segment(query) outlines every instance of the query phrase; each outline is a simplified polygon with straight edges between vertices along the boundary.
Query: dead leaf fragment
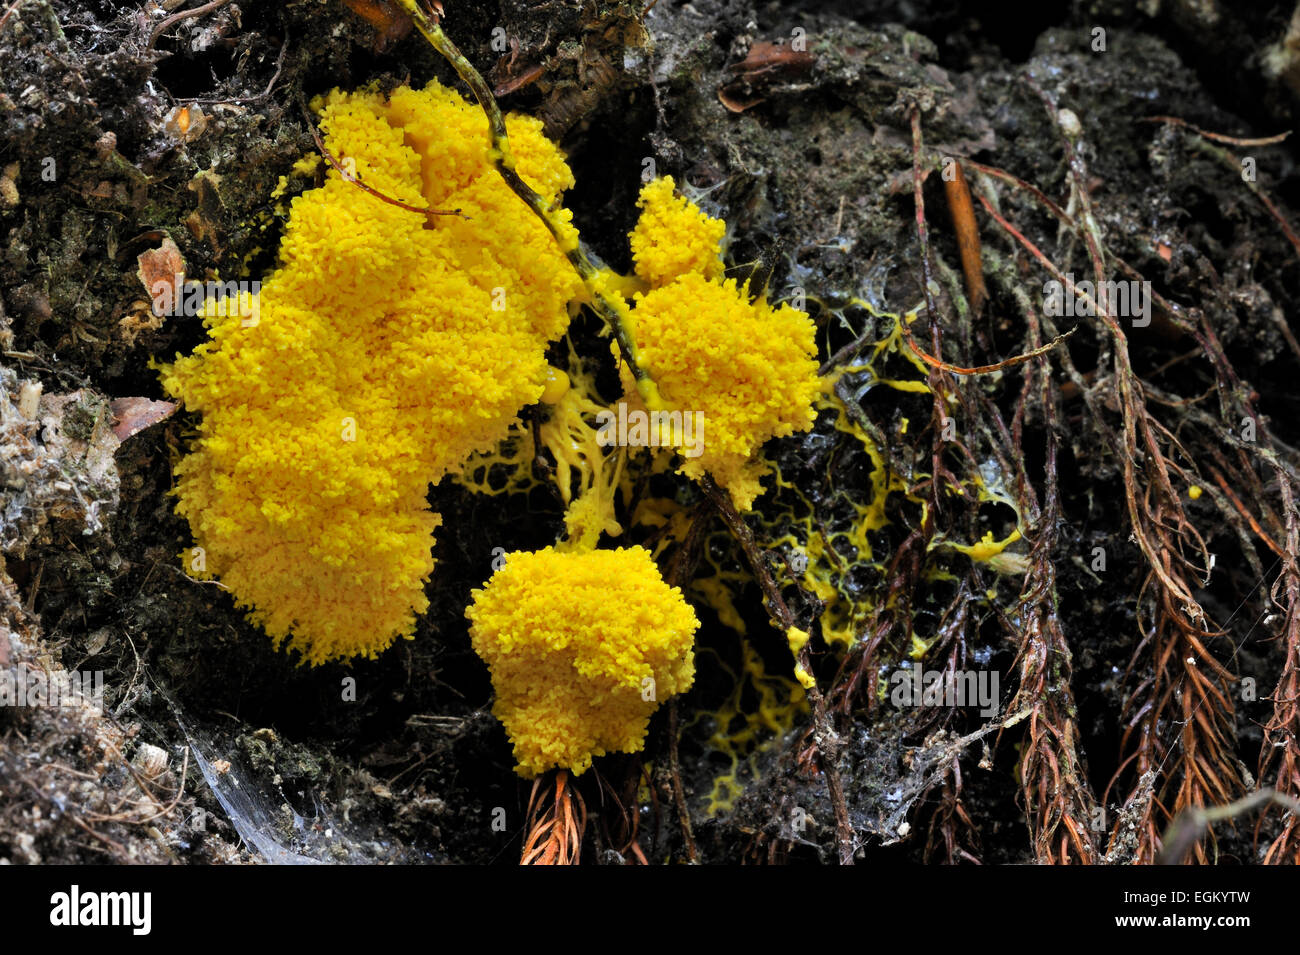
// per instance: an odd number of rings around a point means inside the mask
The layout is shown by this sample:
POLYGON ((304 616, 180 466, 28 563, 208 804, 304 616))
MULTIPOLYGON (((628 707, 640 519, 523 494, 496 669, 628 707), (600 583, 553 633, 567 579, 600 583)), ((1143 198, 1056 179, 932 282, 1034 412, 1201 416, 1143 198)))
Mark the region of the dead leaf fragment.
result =
POLYGON ((787 44, 765 41, 756 41, 743 59, 726 67, 734 77, 718 90, 719 101, 731 112, 740 113, 764 101, 778 81, 791 79, 811 72, 816 63, 816 57, 807 51, 797 50, 787 44))
POLYGON ((345 5, 369 24, 377 32, 374 46, 375 52, 383 52, 404 38, 413 29, 413 22, 410 16, 396 3, 386 0, 344 0, 345 5))
POLYGON ((147 250, 137 257, 137 274, 150 298, 155 304, 154 314, 159 317, 172 311, 168 306, 177 302, 183 282, 185 270, 184 260, 175 242, 169 236, 164 238, 159 248, 147 250))
POLYGON ((176 411, 177 405, 171 402, 153 400, 141 397, 116 398, 111 401, 110 406, 114 417, 113 432, 119 441, 124 441, 143 430, 169 417, 176 411))
POLYGON ((766 97, 758 97, 746 99, 739 99, 730 95, 725 87, 718 89, 718 100, 730 111, 734 113, 740 113, 765 101, 766 97))
POLYGON ((765 41, 756 41, 743 60, 727 67, 728 71, 737 74, 739 78, 750 81, 769 74, 795 74, 809 72, 816 63, 815 55, 804 51, 798 51, 784 44, 765 41))

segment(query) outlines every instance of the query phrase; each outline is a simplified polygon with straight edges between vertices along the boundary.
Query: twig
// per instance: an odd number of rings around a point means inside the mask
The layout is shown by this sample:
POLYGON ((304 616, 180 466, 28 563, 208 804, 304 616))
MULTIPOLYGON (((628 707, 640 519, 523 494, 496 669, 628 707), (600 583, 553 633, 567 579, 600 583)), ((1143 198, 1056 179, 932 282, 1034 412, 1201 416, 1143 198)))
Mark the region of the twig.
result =
POLYGON ((1067 175, 1072 185, 1072 196, 1079 204, 1081 225, 1080 233, 1087 249, 1093 268, 1101 317, 1112 319, 1106 294, 1104 256, 1094 215, 1082 158, 1076 149, 1072 135, 1066 131, 1062 113, 1055 102, 1029 75, 1025 75, 1024 81, 1041 99, 1051 118, 1053 126, 1057 129, 1066 164, 1067 175))
MULTIPOLYGON (((1300 758, 1296 743, 1296 729, 1300 722, 1297 704, 1300 699, 1300 572, 1294 556, 1300 552, 1300 513, 1296 508, 1292 484, 1279 468, 1274 468, 1280 487, 1286 523, 1288 557, 1282 574, 1274 585, 1272 599, 1281 607, 1284 590, 1286 618, 1284 649, 1286 661, 1271 696, 1274 706, 1272 716, 1264 727, 1259 766, 1261 778, 1278 762, 1275 789, 1288 794, 1300 795, 1300 758)), ((1300 814, 1292 812, 1284 821, 1282 829, 1266 850, 1263 858, 1264 864, 1294 863, 1300 854, 1297 844, 1297 829, 1300 824, 1300 814)))
POLYGON ((677 699, 669 700, 669 766, 672 783, 674 803, 676 808, 686 848, 687 861, 692 864, 698 863, 698 851, 695 843, 689 810, 685 798, 680 771, 678 748, 678 714, 677 699))
POLYGON ((275 70, 265 89, 259 94, 243 97, 221 98, 186 98, 178 99, 177 103, 189 103, 197 105, 216 105, 232 103, 247 103, 256 102, 266 98, 270 95, 276 82, 280 77, 289 43, 289 32, 286 26, 284 39, 276 63, 275 70))
POLYGON ((1226 805, 1207 808, 1194 806, 1180 812, 1166 831, 1162 839, 1163 847, 1157 859, 1157 865, 1178 865, 1199 841, 1212 823, 1236 817, 1266 803, 1278 804, 1294 813, 1300 813, 1300 801, 1266 787, 1226 805))
POLYGON ((15 0, 8 8, 0 19, 0 28, 2 28, 4 24, 17 9, 24 0, 15 0))
MULTIPOLYGON (((978 171, 1004 182, 1032 196, 1073 233, 1079 234, 1079 225, 1072 216, 1035 186, 1001 169, 966 159, 964 161, 978 171)), ((1151 289, 1152 300, 1165 314, 1157 313, 1155 318, 1169 323, 1171 334, 1186 334, 1195 331, 1195 325, 1182 314, 1182 309, 1165 299, 1155 289, 1151 289)), ((1111 252, 1109 257, 1119 269, 1138 281, 1146 281, 1139 271, 1111 252)))
POLYGON ((422 209, 386 195, 366 184, 358 176, 348 173, 324 144, 307 108, 305 101, 299 100, 310 132, 319 151, 330 164, 345 180, 357 186, 369 194, 387 203, 421 215, 431 222, 434 216, 450 215, 468 219, 459 209, 446 211, 433 209, 422 209))
POLYGON ((601 804, 600 816, 602 833, 613 849, 627 864, 629 855, 636 864, 645 865, 649 864, 639 842, 638 835, 639 827, 638 818, 639 803, 636 797, 637 786, 645 773, 634 764, 631 768, 638 771, 626 774, 624 782, 625 787, 624 794, 620 794, 594 764, 592 770, 597 781, 601 804), (606 795, 617 813, 620 832, 612 832, 609 823, 610 813, 606 812, 606 795))
MULTIPOLYGON (((921 252, 921 261, 924 296, 928 318, 932 328, 937 328, 938 318, 932 291, 931 262, 922 183, 921 164, 922 137, 919 105, 913 104, 910 111, 913 149, 913 167, 912 171, 915 224, 921 252)), ((936 340, 935 347, 938 352, 938 344, 936 340)))
POLYGON ((974 215, 969 187, 960 162, 954 159, 950 162, 955 175, 950 179, 944 178, 945 191, 956 237, 971 310, 977 314, 981 312, 987 299, 987 291, 984 278, 979 234, 974 215))
POLYGON ((984 196, 978 196, 979 200, 991 218, 1022 245, 1062 286, 1064 290, 1085 303, 1094 314, 1101 315, 1101 307, 1095 299, 1078 289, 1070 279, 1030 240, 1005 218, 995 210, 984 196))
POLYGON ((1253 515, 1248 512, 1238 496, 1234 492, 1222 474, 1216 469, 1209 467, 1210 472, 1221 490, 1239 513, 1248 523, 1256 535, 1279 557, 1286 559, 1286 553, 1259 524, 1253 515))
MULTIPOLYGON (((698 850, 695 843, 690 815, 680 771, 678 701, 674 697, 668 703, 669 717, 669 770, 673 798, 686 848, 688 862, 694 864, 698 862, 698 850)), ((710 523, 712 504, 706 501, 698 508, 671 564, 666 579, 669 586, 680 587, 694 575, 694 570, 699 558, 699 547, 704 531, 710 523)))
MULTIPOLYGON (((842 865, 853 865, 856 848, 854 831, 850 822, 838 762, 841 743, 829 717, 824 696, 818 686, 814 685, 806 691, 814 713, 815 742, 821 755, 822 767, 836 820, 839 860, 842 865)), ((711 476, 706 474, 700 483, 742 549, 754 575, 765 595, 769 612, 784 633, 796 626, 796 621, 763 561, 751 530, 736 511, 726 493, 719 488, 711 476)), ((812 672, 809 647, 805 642, 798 655, 798 663, 808 673, 812 672)))
MULTIPOLYGON (((1243 177, 1244 184, 1264 207, 1276 223, 1297 254, 1300 255, 1300 237, 1279 208, 1257 183, 1243 177)), ((1286 315, 1279 310, 1273 310, 1273 320, 1292 352, 1300 359, 1300 344, 1291 328, 1286 315)), ((1219 160, 1235 171, 1241 171, 1241 161, 1234 155, 1226 150, 1205 142, 1197 142, 1197 148, 1219 160)))
MULTIPOLYGON (((914 102, 909 110, 912 138, 912 172, 915 224, 920 248, 924 297, 931 335, 931 345, 935 356, 942 355, 940 327, 932 289, 932 269, 924 202, 921 159, 923 146, 920 105, 914 102)), ((943 422, 946 415, 946 401, 950 391, 943 377, 943 368, 931 363, 930 388, 932 395, 931 423, 932 429, 930 507, 924 522, 927 532, 932 532, 943 507, 942 480, 952 476, 943 463, 943 422)), ((899 318, 903 333, 918 354, 905 319, 899 318)))
POLYGON ((199 7, 181 11, 166 18, 155 27, 146 45, 146 50, 151 50, 164 32, 177 23, 214 11, 226 5, 231 0, 210 0, 212 1, 199 7))
POLYGON ((621 316, 628 310, 626 304, 609 299, 594 284, 599 271, 588 258, 581 245, 566 238, 556 217, 538 194, 522 180, 516 171, 503 116, 488 84, 445 34, 440 25, 425 12, 416 0, 399 0, 421 33, 435 50, 448 60, 462 80, 466 83, 488 119, 491 158, 503 180, 545 224, 584 283, 592 297, 592 306, 613 331, 621 352, 637 383, 638 389, 650 405, 658 404, 659 399, 652 380, 641 362, 636 344, 621 316))
POLYGON ((1254 138, 1239 138, 1204 130, 1178 117, 1161 115, 1157 116, 1137 118, 1138 123, 1154 123, 1158 122, 1190 129, 1202 137, 1227 144, 1245 147, 1255 147, 1279 144, 1289 137, 1291 130, 1270 137, 1254 138))
POLYGON ((97 832, 81 819, 61 806, 51 797, 44 793, 25 778, 23 782, 35 793, 37 797, 46 802, 62 816, 84 831, 93 838, 114 850, 118 855, 119 861, 126 864, 134 864, 135 861, 125 847, 112 839, 97 832))
POLYGON ((953 374, 962 376, 981 375, 999 371, 1025 363, 1048 353, 1064 342, 1074 334, 1075 329, 1071 329, 1044 345, 1025 353, 1008 358, 992 364, 970 367, 956 366, 943 361, 925 352, 913 339, 905 322, 901 326, 902 334, 908 345, 922 361, 934 367, 953 374))

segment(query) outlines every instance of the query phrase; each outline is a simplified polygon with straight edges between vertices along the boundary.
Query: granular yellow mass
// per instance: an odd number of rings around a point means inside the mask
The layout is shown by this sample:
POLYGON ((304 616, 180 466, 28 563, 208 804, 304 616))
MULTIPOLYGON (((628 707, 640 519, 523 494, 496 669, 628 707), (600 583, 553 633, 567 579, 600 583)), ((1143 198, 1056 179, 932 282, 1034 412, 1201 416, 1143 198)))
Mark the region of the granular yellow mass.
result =
MULTIPOLYGON (((427 487, 503 437, 521 408, 539 399, 548 381, 544 350, 569 324, 568 302, 581 297, 581 282, 542 222, 508 188, 490 163, 486 120, 479 109, 435 82, 421 91, 331 93, 320 105, 327 148, 347 171, 379 193, 418 208, 460 209, 464 216, 427 217, 372 196, 331 167, 324 185, 294 198, 277 268, 263 283, 251 315, 210 303, 204 318, 211 338, 163 370, 164 389, 203 416, 191 452, 176 466, 178 510, 189 522, 202 560, 188 562, 193 570, 219 579, 278 646, 285 642, 311 664, 376 654, 413 631, 416 616, 428 607, 422 586, 433 568, 433 534, 440 518, 426 507, 427 487)), ((562 155, 532 117, 509 116, 507 126, 519 174, 553 206, 574 181, 562 155)), ((564 242, 577 243, 567 210, 556 208, 564 242)))
POLYGON ((708 216, 686 199, 675 194, 675 183, 670 175, 653 180, 643 187, 637 203, 642 212, 629 238, 637 276, 655 288, 687 273, 695 273, 712 280, 720 278, 724 271, 719 248, 726 232, 725 222, 708 216))
MULTIPOLYGON (((658 289, 636 297, 633 328, 642 361, 650 373, 667 408, 703 415, 702 454, 683 458, 678 471, 698 481, 707 472, 729 492, 737 508, 747 511, 762 490, 759 479, 771 469, 757 452, 767 440, 810 428, 815 419, 814 401, 821 391, 812 323, 805 314, 785 304, 773 309, 763 298, 750 303, 745 289, 732 280, 712 281, 691 272, 658 289)), ((625 386, 629 406, 637 402, 626 373, 625 386)))
POLYGON ((724 278, 719 247, 726 225, 674 193, 673 180, 667 176, 645 185, 640 196, 641 216, 630 238, 638 276, 651 287, 632 296, 635 306, 623 318, 634 339, 639 363, 653 381, 660 407, 647 409, 626 365, 622 366, 626 402, 641 411, 690 413, 703 416, 703 452, 683 457, 678 471, 698 481, 707 473, 728 491, 738 509, 747 511, 762 490, 760 479, 771 470, 758 453, 766 440, 809 429, 817 417, 813 404, 824 387, 818 373, 814 324, 806 313, 784 304, 772 308, 762 293, 751 302, 748 287, 724 278))
POLYGON ((583 774, 594 757, 610 752, 636 752, 642 748, 650 716, 662 701, 689 688, 694 678, 693 638, 699 622, 678 588, 666 585, 648 551, 642 548, 562 552, 550 547, 537 552, 511 553, 467 609, 474 649, 488 664, 496 694, 494 710, 512 741, 519 774, 532 778, 556 766, 583 774))

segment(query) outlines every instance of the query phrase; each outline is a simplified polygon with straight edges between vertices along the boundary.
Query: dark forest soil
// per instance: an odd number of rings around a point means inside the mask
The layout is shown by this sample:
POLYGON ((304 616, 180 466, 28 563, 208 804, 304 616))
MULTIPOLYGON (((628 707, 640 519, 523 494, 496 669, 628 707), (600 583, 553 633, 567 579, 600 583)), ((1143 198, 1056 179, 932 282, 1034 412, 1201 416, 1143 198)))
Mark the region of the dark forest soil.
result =
MULTIPOLYGON (((301 103, 332 88, 456 78, 401 18, 377 28, 336 0, 226 6, 151 35, 166 15, 114 0, 26 0, 0 26, 0 666, 104 671, 105 707, 0 708, 0 859, 16 862, 517 861, 529 792, 491 709, 491 682, 469 645, 462 609, 490 571, 493 550, 544 547, 562 525, 555 500, 476 496, 448 481, 430 492, 436 511, 458 517, 438 538, 430 611, 414 635, 372 662, 302 668, 249 623, 222 589, 183 573, 189 529, 173 511, 171 467, 194 423, 184 411, 122 439, 120 398, 163 399, 155 367, 204 339, 197 318, 150 322, 136 257, 171 237, 193 276, 258 277, 272 265, 284 221, 270 194, 298 157, 315 150, 301 103), (41 383, 40 428, 22 423, 23 382, 41 383)), ((1207 619, 1203 649, 1232 672, 1220 770, 1233 797, 1255 790, 1269 720, 1284 720, 1268 739, 1296 751, 1294 716, 1268 699, 1300 649, 1281 556, 1296 512, 1279 476, 1300 469, 1293 300, 1300 291, 1300 255, 1253 186, 1289 221, 1300 196, 1291 142, 1241 146, 1203 137, 1160 116, 1233 137, 1266 137, 1291 127, 1297 106, 1286 11, 1243 12, 1207 2, 988 5, 661 0, 642 20, 638 2, 444 2, 446 32, 500 91, 503 107, 540 115, 568 153, 578 184, 567 202, 592 252, 624 271, 645 159, 730 224, 729 260, 739 275, 760 268, 775 299, 801 293, 831 305, 816 317, 828 330, 853 295, 895 314, 925 303, 913 194, 912 107, 920 111, 935 308, 962 340, 943 351, 953 365, 987 365, 1029 349, 1017 289, 1039 303, 1046 272, 977 205, 991 300, 983 314, 969 317, 940 168, 953 155, 1005 170, 1080 215, 1070 175, 1085 166, 1087 196, 1108 256, 1141 272, 1177 313, 1126 330, 1127 356, 1178 463, 1207 493, 1173 482, 1215 565, 1190 586, 1207 619), (803 36, 811 57, 755 69, 755 45, 803 36), (1077 117, 1074 171, 1063 155, 1061 118, 1034 88, 1077 117), (1255 408, 1262 456, 1241 451, 1243 407, 1255 408)), ((1143 785, 1123 730, 1152 697, 1169 766, 1201 765, 1174 717, 1196 683, 1166 683, 1165 640, 1126 498, 1117 346, 1098 321, 1083 321, 1066 348, 1079 377, 1052 359, 1053 428, 1022 390, 1027 364, 960 380, 968 439, 948 464, 960 476, 1014 447, 1039 498, 1051 431, 1059 438, 1060 512, 1049 554, 1051 616, 1073 658, 1054 657, 1042 694, 1081 761, 1075 786, 1097 858, 1142 862, 1143 785), (981 400, 1010 421, 1026 400, 1024 436, 1001 436, 981 400)), ((898 661, 892 609, 870 618, 885 636, 874 658, 815 645, 816 677, 832 699, 858 856, 861 860, 1055 862, 1039 837, 1060 793, 1025 797, 1029 718, 999 732, 973 711, 920 719, 843 689, 855 667, 882 678, 898 661)), ((682 781, 700 862, 834 860, 837 832, 823 773, 809 772, 808 714, 760 750, 733 811, 709 815, 706 797, 720 768, 707 721, 728 691, 719 671, 702 666, 699 686, 680 701, 682 781)), ((919 508, 896 503, 881 547, 916 557, 863 577, 861 600, 908 585, 916 619, 954 667, 972 658, 1003 673, 1003 704, 1015 698, 1039 634, 1018 599, 1029 560, 998 571, 948 551, 935 557, 960 583, 949 589, 920 584, 919 508), (946 610, 992 588, 1000 596, 955 623, 946 610)), ((640 794, 637 759, 610 756, 597 767, 638 809, 642 848, 653 862, 690 857, 672 801, 666 713, 652 722, 640 794)), ((863 386, 853 400, 906 475, 931 471, 932 397, 863 386)), ((999 210, 1064 271, 1090 275, 1087 246, 1023 193, 997 182, 999 210)), ((1257 863, 1285 824, 1279 811, 1215 830, 1220 861, 1257 863)), ((1005 536, 1012 508, 970 498, 949 505, 947 531, 965 540, 1005 536)), ((772 445, 783 474, 808 478, 835 429, 823 418, 813 435, 772 445)), ((739 600, 755 650, 774 671, 785 650, 751 581, 739 600)), ((701 644, 734 664, 740 639, 705 610, 701 644)), ((618 861, 604 828, 592 825, 590 860, 618 861)), ((1259 781, 1300 796, 1272 756, 1259 781)), ((725 566, 743 568, 740 552, 711 537, 725 566)), ((846 476, 845 493, 866 495, 867 473, 846 476)))

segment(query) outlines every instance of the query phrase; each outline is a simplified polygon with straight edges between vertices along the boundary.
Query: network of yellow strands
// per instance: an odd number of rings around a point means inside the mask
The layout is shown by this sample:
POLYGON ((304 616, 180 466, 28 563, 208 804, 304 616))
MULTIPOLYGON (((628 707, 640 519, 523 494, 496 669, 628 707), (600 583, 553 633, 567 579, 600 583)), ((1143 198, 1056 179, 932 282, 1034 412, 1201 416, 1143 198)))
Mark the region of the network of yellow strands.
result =
MULTIPOLYGON (((218 578, 275 642, 298 651, 309 664, 375 655, 414 630, 415 618, 427 608, 423 586, 434 566, 431 552, 439 519, 427 506, 428 485, 501 439, 521 408, 539 399, 548 376, 543 350, 568 327, 568 302, 580 297, 582 284, 547 228, 506 185, 490 162, 486 118, 478 108, 436 82, 419 91, 332 93, 316 103, 328 151, 369 188, 419 209, 460 210, 464 216, 427 217, 371 195, 331 167, 324 185, 293 199, 277 268, 264 282, 252 316, 210 304, 205 319, 211 338, 161 372, 166 391, 203 416, 191 451, 176 467, 178 510, 188 521, 202 560, 189 562, 192 571, 218 578)), ((574 183, 563 156, 533 117, 509 116, 506 123, 518 173, 551 205, 574 183)), ((555 212, 566 246, 578 242, 566 210, 555 212)))
POLYGON ((701 453, 682 457, 679 472, 698 480, 707 473, 728 491, 737 509, 748 510, 763 491, 760 479, 771 470, 758 453, 765 441, 810 428, 816 417, 814 402, 823 388, 816 359, 815 326, 807 314, 784 303, 773 308, 762 293, 751 301, 749 287, 724 278, 720 247, 726 224, 703 213, 695 204, 675 195, 673 179, 665 177, 645 185, 639 201, 644 211, 630 237, 637 275, 650 287, 633 295, 635 306, 624 318, 635 340, 639 361, 653 381, 661 407, 647 409, 624 364, 623 375, 627 404, 641 411, 691 412, 703 416, 701 453))
POLYGON ((687 690, 694 680, 693 640, 699 622, 678 588, 667 586, 649 552, 641 547, 579 552, 548 549, 510 554, 482 590, 475 590, 467 614, 474 650, 488 663, 496 696, 494 711, 513 743, 518 774, 531 778, 555 767, 584 773, 594 757, 611 752, 635 753, 643 747, 649 718, 662 700, 687 690))

